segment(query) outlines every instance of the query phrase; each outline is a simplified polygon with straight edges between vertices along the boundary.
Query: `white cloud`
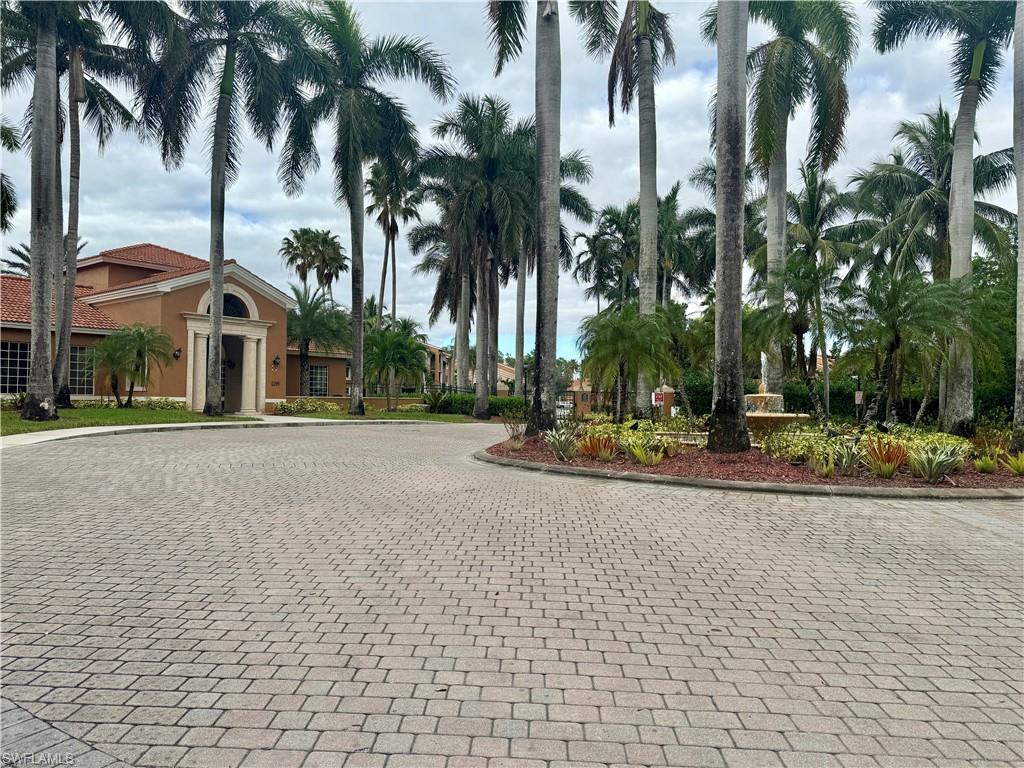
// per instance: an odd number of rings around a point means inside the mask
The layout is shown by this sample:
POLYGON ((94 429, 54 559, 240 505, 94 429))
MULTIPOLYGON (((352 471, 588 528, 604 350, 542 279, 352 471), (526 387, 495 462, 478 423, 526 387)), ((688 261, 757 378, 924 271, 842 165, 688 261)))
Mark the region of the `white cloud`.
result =
MULTIPOLYGON (((115 138, 101 157, 87 131, 83 136, 81 234, 89 243, 89 252, 147 240, 203 256, 207 255, 209 190, 204 126, 196 133, 182 169, 164 171, 156 148, 124 135, 115 138)), ((883 56, 875 52, 869 39, 873 12, 866 4, 859 4, 860 51, 848 77, 852 104, 845 153, 831 173, 842 186, 852 171, 886 154, 896 122, 932 109, 939 100, 955 111, 956 102, 948 74, 948 43, 912 40, 901 50, 883 56)), ((288 199, 276 181, 276 158, 251 138, 244 143, 242 173, 227 195, 226 253, 282 287, 288 279, 276 254, 282 237, 296 226, 328 227, 348 242, 348 213, 335 207, 329 163, 329 131, 322 127, 318 142, 325 163, 298 199, 288 199)), ((522 56, 495 79, 484 23, 484 2, 382 2, 358 4, 367 35, 408 34, 426 36, 446 57, 464 92, 501 94, 522 115, 533 110, 533 39, 531 30, 522 56)), ((606 65, 587 58, 578 38, 577 29, 562 6, 562 151, 581 147, 594 161, 595 176, 587 191, 596 207, 626 201, 638 189, 637 128, 634 116, 618 116, 614 128, 607 127, 606 65)), ((707 104, 714 87, 714 49, 700 41, 697 22, 704 3, 661 3, 672 15, 678 62, 667 69, 657 88, 659 189, 664 191, 708 154, 707 104)), ((1011 145, 1010 70, 1005 66, 996 93, 979 111, 978 128, 983 152, 1011 145)), ((426 322, 433 286, 428 278, 412 275, 413 260, 403 240, 399 244, 399 312, 426 322)), ((563 274, 559 299, 561 354, 575 354, 572 339, 578 321, 595 309, 568 275, 563 274)), ((408 107, 425 141, 434 120, 444 109, 418 84, 396 83, 391 89, 408 107)), ((22 205, 4 245, 28 240, 28 153, 2 158, 21 195, 22 205)), ((377 292, 383 239, 369 221, 366 227, 366 291, 377 292)), ((809 115, 801 109, 789 130, 789 155, 793 174, 805 149, 809 115)), ((511 285, 501 296, 502 349, 511 353, 516 293, 511 285)), ((12 119, 20 119, 30 94, 23 92, 6 96, 2 111, 12 119)), ((444 318, 429 333, 436 341, 447 342, 454 331, 444 318)), ((526 318, 529 348, 536 306, 530 298, 526 318)), ((698 193, 684 186, 683 205, 704 202, 698 193)), ((992 200, 1012 207, 1015 192, 1007 190, 992 200)), ((765 29, 755 25, 750 32, 751 45, 767 36, 765 29)), ((349 281, 345 277, 336 295, 345 296, 349 281)))

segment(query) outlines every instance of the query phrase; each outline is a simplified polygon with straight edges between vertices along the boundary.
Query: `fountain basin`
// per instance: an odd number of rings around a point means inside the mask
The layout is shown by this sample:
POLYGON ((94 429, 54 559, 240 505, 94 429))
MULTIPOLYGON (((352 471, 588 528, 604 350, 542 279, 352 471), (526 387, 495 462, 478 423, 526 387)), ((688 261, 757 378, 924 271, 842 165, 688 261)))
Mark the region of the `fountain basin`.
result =
POLYGON ((762 392, 758 394, 751 394, 745 395, 745 399, 748 416, 753 413, 782 413, 784 409, 783 396, 780 394, 762 392))
POLYGON ((746 419, 749 431, 757 435, 780 428, 792 423, 806 423, 810 418, 809 414, 770 412, 747 412, 746 419))

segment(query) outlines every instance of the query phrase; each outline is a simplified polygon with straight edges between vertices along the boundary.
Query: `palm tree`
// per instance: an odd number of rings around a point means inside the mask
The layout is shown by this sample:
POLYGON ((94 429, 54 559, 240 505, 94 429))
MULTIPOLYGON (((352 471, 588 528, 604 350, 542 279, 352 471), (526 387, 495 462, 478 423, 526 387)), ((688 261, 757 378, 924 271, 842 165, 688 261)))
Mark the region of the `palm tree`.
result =
MULTIPOLYGON (((378 328, 366 334, 366 368, 369 376, 379 379, 388 374, 390 378, 408 379, 424 375, 427 371, 425 348, 415 333, 408 333, 408 328, 397 327, 395 328, 378 328)), ((393 385, 385 387, 387 411, 395 410, 392 403, 393 385)))
POLYGON ((311 345, 315 344, 320 351, 330 352, 350 344, 351 332, 350 320, 346 312, 336 306, 328 294, 320 287, 311 291, 308 285, 290 286, 295 302, 295 307, 287 311, 287 333, 289 342, 297 344, 299 352, 299 370, 300 396, 310 395, 310 373, 309 358, 311 345))
MULTIPOLYGON (((1024 3, 1017 3, 1015 12, 1013 89, 1014 129, 1013 135, 1015 164, 1017 179, 1017 209, 1018 225, 1024 218, 1024 169, 1024 3)), ((1013 435, 1011 448, 1015 451, 1024 451, 1024 239, 1018 229, 1017 238, 1016 328, 1016 361, 1013 435)))
POLYGON ((124 405, 129 408, 133 406, 133 395, 136 387, 147 388, 150 384, 154 367, 161 370, 163 366, 173 364, 174 345, 170 336, 159 327, 135 324, 120 329, 114 334, 124 346, 128 363, 126 374, 129 383, 128 396, 124 405))
POLYGON ((642 376, 652 381, 663 375, 671 377, 679 375, 678 363, 672 355, 669 331, 661 315, 640 315, 636 302, 630 302, 620 308, 609 308, 581 322, 578 344, 583 358, 582 369, 585 375, 606 389, 616 385, 616 421, 621 423, 624 412, 624 390, 627 384, 642 376))
POLYGON ((450 71, 439 54, 422 39, 400 36, 370 39, 363 34, 357 16, 347 1, 329 0, 323 4, 295 10, 299 23, 314 50, 300 61, 309 94, 296 89, 287 102, 287 134, 279 174, 288 194, 299 194, 308 173, 317 169, 320 161, 315 139, 315 127, 325 121, 333 121, 334 142, 332 161, 336 199, 349 210, 351 239, 350 253, 352 284, 352 387, 349 408, 351 414, 363 415, 363 300, 364 164, 394 154, 411 161, 415 153, 415 129, 403 105, 381 88, 388 80, 415 79, 425 84, 436 99, 447 99, 453 87, 450 71))
POLYGON ((62 224, 56 220, 58 188, 57 145, 57 109, 56 39, 58 5, 42 3, 23 6, 23 13, 35 30, 36 39, 34 83, 32 105, 31 166, 31 319, 30 367, 27 394, 21 415, 25 420, 48 420, 57 418, 51 367, 51 317, 53 273, 58 264, 57 244, 62 233, 62 224))
POLYGON ((742 330, 742 263, 743 259, 746 96, 745 59, 748 8, 746 0, 720 0, 717 15, 717 56, 718 62, 715 137, 717 177, 716 190, 716 254, 715 353, 712 410, 709 425, 708 450, 714 452, 735 452, 749 450, 750 444, 746 423, 743 381, 742 330))
MULTIPOLYGON (((874 259, 892 257, 906 263, 906 268, 924 266, 913 263, 924 256, 934 278, 940 282, 950 279, 949 203, 954 140, 950 116, 940 103, 935 111, 924 115, 920 121, 901 121, 894 136, 899 146, 886 161, 873 163, 868 169, 856 171, 850 179, 856 190, 857 220, 850 230, 865 241, 864 257, 874 259)), ((994 256, 1010 255, 1010 231, 1014 223, 1014 214, 998 205, 975 199, 974 233, 994 256)), ((1012 148, 974 157, 974 185, 976 199, 1000 191, 1013 183, 1014 176, 1012 148)))
POLYGON ((304 46, 297 28, 283 6, 276 2, 216 0, 212 2, 183 4, 177 27, 163 43, 160 61, 144 76, 141 89, 145 96, 142 119, 147 130, 158 137, 162 159, 167 167, 180 167, 194 127, 205 107, 208 88, 216 94, 210 144, 210 336, 204 414, 221 414, 221 362, 224 282, 224 217, 226 188, 239 174, 243 127, 247 125, 269 149, 277 132, 282 99, 290 87, 281 56, 304 46))
MULTIPOLYGON (((640 222, 639 285, 641 314, 653 314, 657 303, 658 245, 657 138, 654 82, 664 63, 674 61, 674 48, 667 14, 657 10, 648 0, 627 1, 619 22, 617 2, 601 0, 586 2, 577 0, 569 4, 571 13, 583 26, 586 48, 591 55, 611 57, 608 79, 609 124, 614 125, 616 95, 622 112, 629 113, 636 98, 639 120, 640 222)), ((650 409, 649 387, 644 379, 637 383, 637 412, 645 412, 650 409)))
POLYGON ((605 298, 611 306, 621 307, 638 294, 637 282, 639 247, 639 204, 635 199, 622 207, 611 205, 605 207, 596 214, 594 232, 590 235, 577 235, 577 239, 584 238, 588 248, 578 254, 573 274, 576 280, 591 284, 583 294, 588 298, 605 298))
MULTIPOLYGON (((370 203, 366 208, 366 214, 377 214, 376 220, 382 231, 385 241, 379 294, 383 300, 387 277, 389 253, 391 261, 391 311, 392 319, 396 317, 397 289, 396 247, 400 223, 405 224, 419 219, 419 183, 412 164, 397 157, 388 157, 382 161, 378 161, 370 168, 370 176, 367 180, 367 191, 370 197, 370 203)), ((379 306, 376 320, 377 326, 381 325, 383 302, 379 306)))
MULTIPOLYGON (((1002 48, 1008 44, 1013 30, 1015 1, 1011 0, 972 0, 958 3, 936 2, 909 2, 905 0, 879 0, 873 35, 876 48, 883 53, 898 47, 910 37, 918 35, 928 38, 951 36, 955 39, 951 68, 960 99, 954 130, 949 203, 950 279, 970 281, 974 224, 975 195, 973 148, 977 107, 993 93, 1002 59, 1002 48)), ((953 434, 970 435, 974 434, 974 365, 970 346, 953 342, 949 350, 950 362, 943 428, 953 434)))
POLYGON ((332 286, 341 274, 348 271, 348 265, 344 249, 337 237, 328 230, 319 230, 305 227, 291 230, 289 236, 283 238, 279 254, 288 268, 292 269, 305 286, 311 271, 315 276, 316 284, 332 297, 332 286))
MULTIPOLYGON (((793 255, 800 264, 800 271, 806 276, 803 302, 808 305, 815 324, 817 349, 821 356, 824 391, 823 408, 825 421, 830 418, 830 371, 827 341, 829 311, 840 286, 839 269, 854 258, 859 246, 845 239, 846 230, 842 223, 852 206, 851 195, 839 193, 834 183, 820 172, 816 166, 801 163, 800 174, 803 185, 799 192, 789 195, 790 238, 794 244, 793 255)), ((810 369, 813 375, 817 359, 812 359, 810 369)), ((809 375, 805 380, 813 393, 809 375)))
POLYGON ((2 259, 3 268, 1 274, 29 277, 31 272, 31 265, 32 259, 30 246, 24 243, 17 244, 19 245, 9 247, 8 251, 13 258, 6 259, 2 259))
MULTIPOLYGON (((10 177, 5 173, 0 172, 0 232, 7 233, 11 226, 12 219, 18 207, 17 195, 10 177)), ((0 145, 4 152, 11 154, 20 150, 21 146, 21 139, 20 132, 3 117, 0 121, 0 145)))
MULTIPOLYGON (((537 216, 537 316, 535 330, 535 372, 531 432, 552 427, 555 423, 558 391, 557 382, 557 312, 560 259, 559 198, 561 73, 558 0, 539 0, 536 5, 535 88, 536 150, 537 216)), ((495 51, 495 73, 500 74, 505 64, 520 54, 525 36, 527 7, 525 0, 488 0, 491 44, 495 51)))
MULTIPOLYGON (((767 251, 768 303, 781 306, 784 292, 783 277, 786 255, 786 180, 787 166, 786 147, 789 121, 804 102, 810 100, 812 116, 808 147, 808 160, 826 170, 839 158, 843 145, 843 134, 849 109, 849 99, 844 77, 856 51, 857 29, 854 13, 849 4, 840 0, 795 0, 791 2, 774 2, 770 0, 751 0, 748 7, 751 18, 769 26, 777 36, 750 51, 746 65, 751 73, 751 157, 755 166, 767 175, 767 251)), ((781 392, 782 370, 780 350, 773 343, 768 351, 768 386, 770 391, 781 392)), ((716 32, 716 11, 713 6, 705 15, 703 34, 712 40, 716 32)))
POLYGON ((121 396, 120 385, 127 377, 127 373, 132 361, 126 344, 123 335, 115 332, 106 336, 91 348, 89 354, 89 359, 92 369, 101 374, 108 385, 116 401, 118 408, 125 407, 121 396))
POLYGON ((535 131, 532 121, 522 119, 513 122, 510 103, 495 97, 461 95, 454 111, 441 116, 434 126, 434 135, 451 143, 434 146, 425 152, 421 164, 429 189, 447 190, 445 219, 447 235, 458 252, 471 256, 476 275, 476 400, 473 414, 478 418, 488 418, 488 395, 497 382, 494 376, 497 360, 498 289, 501 271, 522 243, 524 234, 533 213, 531 152, 535 131))

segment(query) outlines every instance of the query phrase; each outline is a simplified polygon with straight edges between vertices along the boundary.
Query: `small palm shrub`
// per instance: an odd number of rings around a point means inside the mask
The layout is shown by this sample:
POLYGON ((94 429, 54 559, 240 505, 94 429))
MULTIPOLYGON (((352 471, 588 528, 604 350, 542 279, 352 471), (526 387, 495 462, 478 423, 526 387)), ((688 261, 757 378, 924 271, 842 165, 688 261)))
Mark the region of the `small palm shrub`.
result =
POLYGON ((1024 476, 1024 452, 1019 452, 1015 454, 1007 454, 1006 459, 1002 460, 1000 463, 1015 476, 1024 476))
POLYGON ((618 451, 618 444, 616 439, 608 435, 586 435, 577 442, 577 448, 579 452, 585 456, 607 462, 611 461, 616 455, 618 451))
POLYGON ((948 475, 959 470, 963 463, 963 456, 957 448, 952 446, 929 446, 931 447, 916 448, 908 453, 908 464, 913 475, 921 478, 932 484, 939 483, 948 475))
POLYGON ((626 451, 635 462, 643 466, 657 466, 663 460, 665 453, 664 449, 658 440, 652 436, 641 433, 637 433, 623 440, 623 445, 626 451))
POLYGON ((575 457, 577 450, 576 444, 577 440, 577 434, 576 430, 570 427, 560 427, 544 433, 544 440, 551 449, 555 456, 560 461, 568 461, 575 457))
POLYGON ((996 455, 990 454, 979 456, 974 462, 974 467, 977 472, 985 474, 994 473, 998 466, 998 459, 996 455))
POLYGON ((902 443, 876 436, 864 439, 865 446, 863 462, 872 473, 883 479, 891 479, 906 461, 908 453, 906 446, 902 443))
POLYGON ((17 392, 0 400, 0 410, 21 411, 24 407, 27 396, 27 392, 17 392))
POLYGON ((424 393, 424 401, 429 412, 434 413, 450 413, 449 409, 451 404, 451 393, 441 390, 432 390, 424 393))

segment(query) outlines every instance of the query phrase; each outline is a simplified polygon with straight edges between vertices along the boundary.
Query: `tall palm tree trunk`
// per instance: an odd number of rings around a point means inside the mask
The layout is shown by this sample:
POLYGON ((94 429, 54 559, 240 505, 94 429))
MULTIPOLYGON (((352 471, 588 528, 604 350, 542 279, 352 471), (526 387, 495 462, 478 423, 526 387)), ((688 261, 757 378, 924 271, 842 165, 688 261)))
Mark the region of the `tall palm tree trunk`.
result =
POLYGON ((474 417, 480 419, 489 419, 488 354, 489 326, 489 298, 487 261, 484 248, 480 248, 477 253, 476 262, 476 276, 477 290, 475 338, 476 344, 474 417))
POLYGON ((299 355, 299 372, 300 396, 307 397, 310 393, 310 386, 311 382, 309 356, 310 346, 309 340, 304 339, 300 342, 299 355))
POLYGON ((469 271, 469 265, 464 265, 460 277, 460 289, 456 323, 456 366, 457 370, 456 385, 460 390, 466 390, 469 386, 469 327, 471 308, 471 277, 469 271))
MULTIPOLYGON (((823 392, 823 413, 826 421, 830 419, 830 373, 824 319, 824 314, 822 308, 820 290, 815 297, 815 303, 816 321, 818 333, 818 341, 822 362, 823 392)), ((816 370, 817 359, 815 356, 814 366, 816 370)))
POLYGON ((77 273, 81 154, 80 143, 80 113, 79 105, 85 98, 84 82, 81 76, 81 54, 76 48, 71 54, 71 65, 68 84, 68 113, 70 162, 69 169, 69 193, 67 235, 64 246, 64 274, 63 295, 55 298, 62 302, 61 321, 58 326, 57 348, 54 372, 54 384, 58 407, 72 408, 70 392, 70 355, 74 296, 77 273))
POLYGON ((223 75, 218 96, 212 147, 211 195, 210 276, 211 305, 210 310, 210 331, 207 361, 206 396, 203 413, 209 416, 217 416, 223 413, 222 389, 221 380, 224 282, 224 226, 227 150, 231 105, 234 82, 236 49, 233 43, 226 45, 223 75))
POLYGON ((361 160, 357 160, 352 169, 351 187, 348 200, 350 217, 351 244, 350 265, 352 285, 351 313, 352 333, 352 346, 351 355, 352 369, 349 411, 350 415, 364 415, 363 390, 363 319, 364 263, 363 259, 364 211, 363 169, 361 160))
MULTIPOLYGON (((58 129, 57 142, 55 147, 54 178, 54 259, 52 266, 52 299, 55 339, 51 344, 59 344, 60 328, 65 324, 63 299, 65 290, 65 265, 66 243, 64 236, 62 156, 63 136, 61 129, 61 115, 58 107, 55 118, 58 129)), ((55 405, 61 407, 56 394, 59 388, 58 369, 59 360, 55 358, 52 363, 51 374, 55 396, 55 405)), ((60 95, 60 81, 58 77, 55 88, 58 100, 60 95)))
POLYGON ((496 254, 492 254, 490 261, 489 294, 488 349, 488 390, 491 395, 497 395, 498 334, 499 314, 499 286, 498 259, 496 254))
POLYGON ((517 271, 516 321, 515 356, 514 394, 519 397, 525 392, 524 359, 525 335, 525 310, 527 279, 525 254, 521 254, 517 271))
POLYGON ((397 320, 397 277, 396 254, 396 250, 397 230, 391 235, 391 247, 390 245, 391 254, 391 318, 393 322, 397 320))
POLYGON ((37 34, 36 47, 36 69, 33 92, 33 126, 31 140, 31 245, 32 258, 30 267, 32 319, 28 391, 20 417, 31 420, 49 420, 57 417, 54 399, 51 360, 50 328, 52 273, 57 256, 55 252, 55 167, 57 136, 56 113, 57 96, 56 81, 56 18, 52 11, 42 18, 37 34))
MULTIPOLYGON (((976 113, 979 98, 981 66, 984 58, 986 42, 982 42, 975 48, 973 65, 970 77, 962 92, 954 129, 954 142, 951 169, 949 205, 949 227, 951 258, 950 278, 970 281, 974 223, 974 166, 973 149, 976 113)), ((975 432, 973 394, 973 381, 974 377, 973 354, 969 341, 954 339, 950 346, 950 361, 943 428, 953 434, 972 436, 975 432)))
POLYGON ((718 177, 716 188, 716 280, 714 380, 711 416, 709 422, 708 450, 712 452, 735 452, 749 450, 750 444, 745 415, 742 362, 742 271, 744 215, 744 176, 746 117, 746 53, 748 0, 720 0, 718 7, 716 161, 718 177))
MULTIPOLYGON (((1024 3, 1017 2, 1015 13, 1015 26, 1013 40, 1013 77, 1014 125, 1013 136, 1014 154, 1017 182, 1017 206, 1018 222, 1024 221, 1024 3)), ((1024 452, 1024 239, 1018 232, 1017 245, 1016 320, 1016 364, 1013 432, 1011 450, 1024 452)))
MULTIPOLYGON (((781 115, 777 132, 777 143, 769 165, 766 201, 767 269, 767 298, 769 306, 781 311, 784 299, 784 280, 786 245, 787 154, 786 149, 789 116, 788 103, 781 115)), ((781 342, 773 339, 767 348, 766 384, 769 392, 779 393, 783 392, 783 378, 781 342)))
MULTIPOLYGON (((640 234, 639 275, 639 310, 641 315, 654 314, 657 302, 658 243, 657 239, 658 209, 656 175, 657 171, 657 148, 653 53, 650 35, 641 35, 638 40, 638 82, 637 89, 638 107, 640 192, 639 196, 640 234)), ((650 394, 650 382, 641 374, 638 379, 635 403, 637 414, 649 414, 651 410, 650 394)))
POLYGON ((556 373, 559 260, 560 124, 561 68, 558 5, 557 0, 541 0, 537 3, 535 71, 535 113, 536 117, 538 202, 537 317, 535 335, 535 364, 532 432, 553 427, 556 419, 557 395, 556 373))
POLYGON ((387 226, 385 229, 385 241, 383 259, 377 305, 377 314, 375 327, 380 328, 382 323, 384 303, 384 294, 387 282, 387 278, 389 263, 390 235, 387 226))

